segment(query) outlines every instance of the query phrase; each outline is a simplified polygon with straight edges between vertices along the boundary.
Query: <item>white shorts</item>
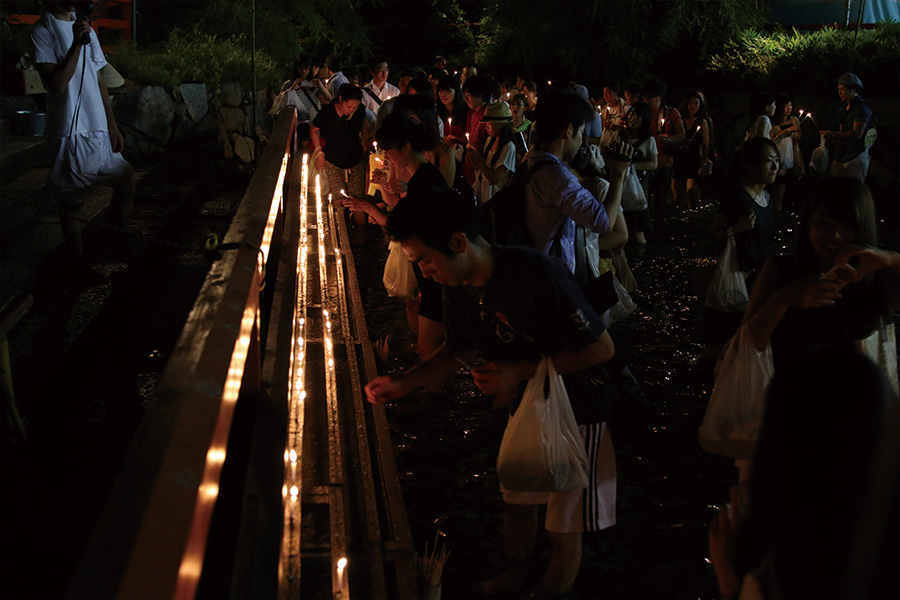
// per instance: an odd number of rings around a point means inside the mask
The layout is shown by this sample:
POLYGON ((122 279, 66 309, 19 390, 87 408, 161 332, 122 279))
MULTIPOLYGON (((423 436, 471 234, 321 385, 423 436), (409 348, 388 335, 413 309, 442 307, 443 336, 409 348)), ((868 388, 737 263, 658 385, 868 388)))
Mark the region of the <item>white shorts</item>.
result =
POLYGON ((507 504, 526 505, 547 504, 545 523, 545 530, 556 533, 570 533, 598 531, 615 525, 616 489, 616 465, 613 444, 605 423, 579 426, 589 463, 589 482, 587 488, 558 492, 518 492, 506 489, 501 483, 502 498, 507 504))
MULTIPOLYGON (((48 141, 53 163, 49 177, 50 184, 60 192, 64 193, 87 188, 93 185, 114 185, 130 179, 134 175, 134 170, 121 154, 112 152, 109 133, 101 131, 76 134, 65 138, 48 141)), ((76 194, 66 195, 66 203, 78 203, 84 198, 76 194)))

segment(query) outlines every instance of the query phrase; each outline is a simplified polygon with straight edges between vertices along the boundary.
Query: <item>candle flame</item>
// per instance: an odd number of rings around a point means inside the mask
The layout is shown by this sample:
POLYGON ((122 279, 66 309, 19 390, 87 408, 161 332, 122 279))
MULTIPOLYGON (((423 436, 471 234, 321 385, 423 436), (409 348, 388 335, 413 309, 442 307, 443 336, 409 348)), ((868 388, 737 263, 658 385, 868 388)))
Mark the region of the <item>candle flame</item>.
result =
POLYGON ((339 569, 343 569, 346 568, 348 561, 346 560, 348 559, 343 557, 338 560, 337 565, 339 569))

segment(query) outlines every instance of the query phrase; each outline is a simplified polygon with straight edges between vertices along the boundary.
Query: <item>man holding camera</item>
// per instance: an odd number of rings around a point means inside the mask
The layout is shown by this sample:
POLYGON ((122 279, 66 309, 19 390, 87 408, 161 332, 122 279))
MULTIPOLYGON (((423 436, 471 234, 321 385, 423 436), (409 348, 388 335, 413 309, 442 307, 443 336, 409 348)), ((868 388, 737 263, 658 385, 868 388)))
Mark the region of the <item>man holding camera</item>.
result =
POLYGON ((84 256, 81 227, 84 211, 83 203, 85 190, 95 184, 111 185, 114 191, 110 210, 112 223, 124 229, 128 227, 134 194, 133 169, 120 153, 124 146, 124 139, 117 126, 108 93, 99 71, 107 64, 96 35, 87 20, 93 10, 93 2, 46 2, 31 37, 34 48, 35 68, 40 74, 47 91, 47 140, 52 156, 52 166, 49 178, 50 186, 60 203, 60 219, 64 238, 73 256, 76 277, 89 284, 101 283, 104 279, 89 267, 84 256))

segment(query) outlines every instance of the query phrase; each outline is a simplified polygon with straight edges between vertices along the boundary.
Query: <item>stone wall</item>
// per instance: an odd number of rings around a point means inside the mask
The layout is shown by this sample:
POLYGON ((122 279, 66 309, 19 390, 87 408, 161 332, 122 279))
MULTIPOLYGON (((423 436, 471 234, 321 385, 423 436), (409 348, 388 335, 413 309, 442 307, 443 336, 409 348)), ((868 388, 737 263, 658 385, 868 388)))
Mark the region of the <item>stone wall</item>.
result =
POLYGON ((222 157, 248 163, 255 162, 259 142, 264 140, 271 127, 271 118, 267 115, 270 93, 266 89, 258 91, 257 102, 253 102, 252 92, 244 90, 239 83, 226 83, 217 88, 212 88, 204 84, 188 83, 169 89, 158 86, 128 87, 115 91, 112 96, 113 106, 119 126, 125 138, 126 153, 133 156, 150 156, 164 154, 169 147, 194 144, 222 157))

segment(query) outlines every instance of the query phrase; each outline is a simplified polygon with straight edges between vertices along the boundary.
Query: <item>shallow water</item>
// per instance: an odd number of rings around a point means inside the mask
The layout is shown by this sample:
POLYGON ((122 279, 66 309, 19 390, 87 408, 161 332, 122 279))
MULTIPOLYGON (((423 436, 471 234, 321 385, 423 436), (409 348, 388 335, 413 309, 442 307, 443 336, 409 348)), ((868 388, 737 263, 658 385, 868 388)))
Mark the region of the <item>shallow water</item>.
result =
MULTIPOLYGON (((650 235, 645 249, 631 244, 625 249, 639 286, 633 297, 639 306, 631 316, 610 328, 618 355, 629 364, 642 385, 653 412, 646 437, 617 449, 618 485, 617 524, 602 533, 586 535, 583 562, 575 587, 582 599, 715 598, 715 578, 707 558, 707 527, 717 504, 727 499, 727 487, 736 481, 736 473, 730 460, 706 453, 698 445, 696 432, 702 419, 711 386, 713 359, 704 357, 704 310, 688 284, 691 268, 707 260, 706 245, 715 209, 709 205, 696 210, 673 213, 650 235)), ((420 552, 440 532, 453 552, 445 571, 443 597, 450 600, 471 598, 465 591, 470 583, 494 572, 501 549, 502 508, 494 464, 506 418, 505 411, 493 409, 462 371, 448 386, 446 399, 419 393, 388 408, 388 413, 414 539, 420 552)), ((408 331, 403 303, 387 297, 379 280, 386 252, 381 231, 370 227, 364 239, 359 231, 354 246, 371 338, 390 335, 390 354, 381 370, 394 373, 415 364, 414 338, 408 331)), ((549 554, 547 536, 540 535, 528 590, 536 588, 549 554)), ((796 219, 788 216, 782 224, 784 239, 789 239, 796 219)))

